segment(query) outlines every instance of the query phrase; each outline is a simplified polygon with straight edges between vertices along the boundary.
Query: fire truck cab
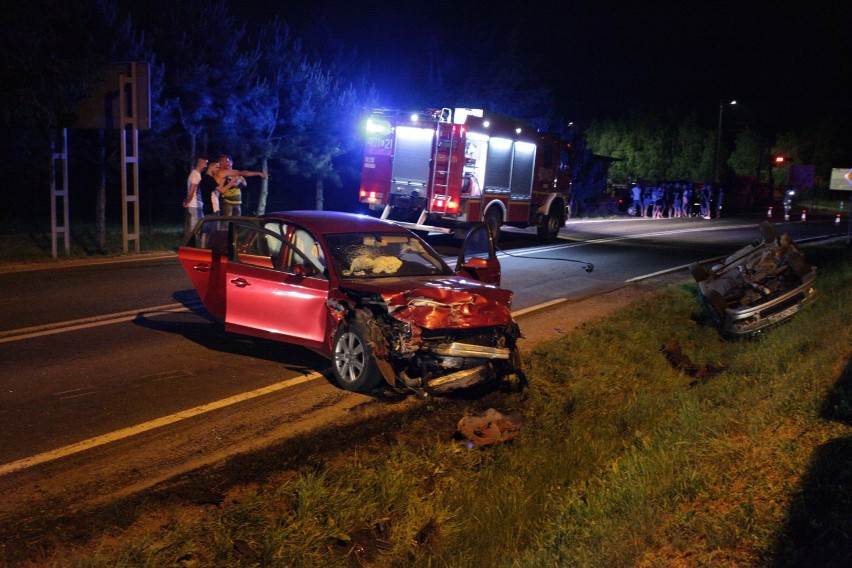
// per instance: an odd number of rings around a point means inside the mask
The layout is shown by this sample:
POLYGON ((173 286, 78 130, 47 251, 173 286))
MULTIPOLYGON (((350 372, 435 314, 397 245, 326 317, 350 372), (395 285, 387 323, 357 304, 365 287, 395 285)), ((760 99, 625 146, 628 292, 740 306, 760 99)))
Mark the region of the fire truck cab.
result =
POLYGON ((570 188, 569 167, 569 146, 556 136, 539 133, 525 121, 477 109, 462 108, 403 113, 397 110, 376 109, 365 119, 366 145, 358 199, 381 217, 416 230, 452 233, 480 222, 488 223, 495 235, 501 226, 536 227, 540 238, 546 242, 554 241, 567 220, 570 188))

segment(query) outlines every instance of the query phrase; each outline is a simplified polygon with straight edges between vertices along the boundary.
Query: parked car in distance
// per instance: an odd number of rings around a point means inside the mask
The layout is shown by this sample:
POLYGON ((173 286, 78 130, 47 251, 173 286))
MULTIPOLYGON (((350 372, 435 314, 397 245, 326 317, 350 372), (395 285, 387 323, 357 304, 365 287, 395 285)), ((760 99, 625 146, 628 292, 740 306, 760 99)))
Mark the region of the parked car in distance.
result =
POLYGON ((817 275, 817 268, 809 265, 801 249, 785 234, 779 238, 773 225, 767 221, 760 224, 762 239, 744 247, 709 269, 698 263, 690 264, 690 272, 698 284, 706 305, 725 335, 742 336, 755 335, 773 326, 788 320, 816 298, 816 291, 813 286, 817 275))
POLYGON ((520 373, 520 357, 516 343, 521 333, 510 312, 512 292, 499 288, 500 272, 493 236, 485 224, 474 227, 468 235, 453 270, 426 242, 406 228, 372 217, 338 212, 292 211, 253 217, 209 217, 202 220, 177 255, 206 308, 229 331, 307 347, 330 359, 335 380, 343 389, 365 392, 380 386, 383 381, 395 389, 437 394, 490 381, 510 378, 520 373))

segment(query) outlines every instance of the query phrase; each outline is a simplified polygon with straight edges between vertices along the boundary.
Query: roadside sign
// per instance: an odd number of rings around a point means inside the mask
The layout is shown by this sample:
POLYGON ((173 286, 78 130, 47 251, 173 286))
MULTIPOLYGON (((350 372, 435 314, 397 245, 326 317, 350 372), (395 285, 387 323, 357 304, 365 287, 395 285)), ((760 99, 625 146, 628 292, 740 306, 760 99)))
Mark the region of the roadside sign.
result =
POLYGON ((829 189, 831 190, 846 191, 852 191, 852 184, 849 183, 845 177, 848 172, 852 171, 852 168, 833 168, 831 174, 829 189))

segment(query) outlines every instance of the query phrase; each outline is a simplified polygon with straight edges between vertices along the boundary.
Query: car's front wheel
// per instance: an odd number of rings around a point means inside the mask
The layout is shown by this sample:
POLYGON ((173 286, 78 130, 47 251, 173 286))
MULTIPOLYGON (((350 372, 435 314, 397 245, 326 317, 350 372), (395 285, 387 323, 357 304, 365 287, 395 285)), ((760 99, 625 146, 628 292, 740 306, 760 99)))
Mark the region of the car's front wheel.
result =
POLYGON ((333 349, 333 371, 338 385, 344 389, 357 392, 367 392, 377 387, 382 382, 382 376, 373 357, 372 352, 361 324, 354 321, 349 327, 341 326, 335 337, 333 349))

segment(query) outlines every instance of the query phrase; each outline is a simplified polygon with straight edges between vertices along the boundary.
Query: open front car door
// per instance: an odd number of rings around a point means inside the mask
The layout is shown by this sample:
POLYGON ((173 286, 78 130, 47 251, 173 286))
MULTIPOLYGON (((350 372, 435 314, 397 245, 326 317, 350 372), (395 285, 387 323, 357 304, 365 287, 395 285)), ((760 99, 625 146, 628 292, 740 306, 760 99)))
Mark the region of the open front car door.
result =
POLYGON ((465 239, 455 267, 456 273, 463 276, 468 276, 482 282, 499 286, 501 278, 501 267, 496 254, 495 239, 487 224, 483 223, 475 226, 469 231, 465 239))

